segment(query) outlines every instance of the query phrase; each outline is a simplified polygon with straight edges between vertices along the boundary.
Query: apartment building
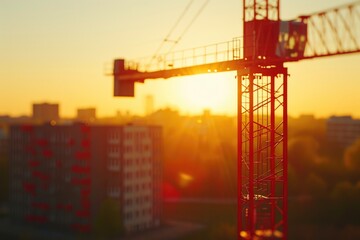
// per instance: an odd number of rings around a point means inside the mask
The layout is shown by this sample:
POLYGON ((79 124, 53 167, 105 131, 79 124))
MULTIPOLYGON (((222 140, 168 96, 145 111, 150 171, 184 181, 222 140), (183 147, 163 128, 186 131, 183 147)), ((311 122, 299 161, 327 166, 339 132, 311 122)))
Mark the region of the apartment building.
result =
POLYGON ((115 200, 121 210, 121 217, 124 228, 127 232, 133 232, 160 226, 162 219, 162 137, 161 127, 128 125, 124 126, 89 126, 81 124, 67 125, 19 125, 10 127, 9 191, 10 197, 9 204, 11 217, 14 221, 27 222, 48 227, 53 226, 58 228, 83 232, 91 232, 102 203, 109 198, 115 200))
POLYGON ((338 144, 343 147, 349 146, 350 145, 355 141, 360 138, 360 120, 356 119, 354 119, 350 116, 332 116, 334 117, 330 117, 327 121, 327 137, 329 141, 333 143, 338 144))

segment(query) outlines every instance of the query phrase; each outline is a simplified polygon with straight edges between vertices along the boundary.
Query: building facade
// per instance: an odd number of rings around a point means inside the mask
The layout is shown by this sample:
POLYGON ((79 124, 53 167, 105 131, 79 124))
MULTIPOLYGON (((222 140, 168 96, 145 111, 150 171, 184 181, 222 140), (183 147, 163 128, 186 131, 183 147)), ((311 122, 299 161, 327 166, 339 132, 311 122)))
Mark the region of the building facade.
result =
POLYGON ((82 122, 89 123, 93 123, 96 119, 96 109, 94 108, 85 108, 83 109, 77 109, 77 120, 82 122))
POLYGON ((333 143, 338 144, 343 147, 349 146, 350 145, 358 139, 360 138, 360 120, 354 119, 350 116, 340 116, 342 117, 332 116, 334 117, 330 117, 327 121, 327 137, 329 141, 333 143))
POLYGON ((91 232, 102 204, 108 199, 112 199, 118 204, 123 225, 127 232, 131 232, 161 226, 162 215, 162 136, 160 127, 138 126, 88 126, 80 124, 51 126, 53 125, 40 125, 14 126, 10 127, 10 160, 9 173, 10 215, 14 221, 26 222, 82 232, 91 232))
POLYGON ((37 103, 39 104, 33 104, 32 107, 32 111, 33 121, 38 124, 51 122, 55 123, 59 121, 59 104, 41 103, 37 103))
POLYGON ((6 127, 2 127, 0 124, 0 157, 6 155, 7 155, 8 149, 8 135, 6 129, 6 127))

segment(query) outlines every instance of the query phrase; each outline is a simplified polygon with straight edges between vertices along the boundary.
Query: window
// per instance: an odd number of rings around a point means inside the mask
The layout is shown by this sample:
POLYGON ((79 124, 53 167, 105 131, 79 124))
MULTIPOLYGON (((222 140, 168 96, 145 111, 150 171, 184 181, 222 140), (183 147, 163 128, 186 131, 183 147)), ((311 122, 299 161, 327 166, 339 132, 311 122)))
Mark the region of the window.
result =
POLYGON ((129 220, 131 220, 133 216, 132 212, 128 212, 126 215, 126 218, 129 220))
POLYGON ((128 185, 130 186, 128 186, 125 188, 127 193, 131 193, 132 191, 132 186, 128 185))

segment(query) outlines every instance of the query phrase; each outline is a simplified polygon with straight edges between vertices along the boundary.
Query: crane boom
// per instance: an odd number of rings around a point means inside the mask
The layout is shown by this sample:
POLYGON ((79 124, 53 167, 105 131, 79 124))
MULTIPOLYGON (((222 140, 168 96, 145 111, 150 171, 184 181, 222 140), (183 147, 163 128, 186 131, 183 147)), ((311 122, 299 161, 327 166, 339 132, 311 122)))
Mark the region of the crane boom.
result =
POLYGON ((307 23, 308 33, 306 48, 304 55, 304 59, 322 57, 360 52, 360 2, 358 2, 351 4, 309 15, 300 17, 300 21, 307 23))

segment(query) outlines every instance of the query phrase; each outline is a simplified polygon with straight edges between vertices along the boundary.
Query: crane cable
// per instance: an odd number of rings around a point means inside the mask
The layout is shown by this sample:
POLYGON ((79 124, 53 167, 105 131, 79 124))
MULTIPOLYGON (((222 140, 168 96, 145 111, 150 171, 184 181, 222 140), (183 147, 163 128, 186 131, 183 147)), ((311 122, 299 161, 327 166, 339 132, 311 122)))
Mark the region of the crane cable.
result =
POLYGON ((193 18, 180 35, 174 42, 173 46, 169 49, 168 53, 170 53, 175 47, 184 36, 197 19, 203 11, 207 5, 210 1, 211 0, 206 0, 196 14, 193 18))
POLYGON ((164 42, 167 41, 169 41, 169 39, 171 35, 180 22, 187 12, 194 1, 195 0, 190 0, 190 1, 182 13, 173 27, 169 32, 165 39, 164 38, 164 42))
POLYGON ((194 23, 201 14, 210 1, 211 0, 206 0, 199 9, 196 14, 182 32, 177 39, 172 41, 169 39, 171 35, 180 22, 188 11, 194 0, 190 0, 190 1, 187 5, 175 24, 171 29, 158 48, 151 58, 149 62, 146 67, 148 69, 151 65, 154 59, 156 59, 156 58, 166 42, 171 42, 173 43, 172 47, 168 50, 167 54, 171 52, 176 46, 184 36, 194 23))
POLYGON ((169 39, 171 35, 179 24, 186 14, 190 8, 194 1, 195 0, 190 0, 181 14, 175 23, 161 43, 151 58, 149 63, 147 64, 147 68, 151 65, 153 60, 156 58, 163 47, 165 43, 170 41, 169 39))

